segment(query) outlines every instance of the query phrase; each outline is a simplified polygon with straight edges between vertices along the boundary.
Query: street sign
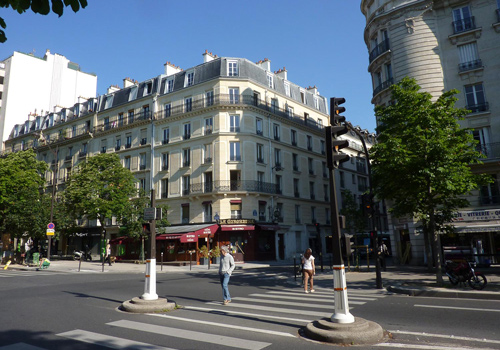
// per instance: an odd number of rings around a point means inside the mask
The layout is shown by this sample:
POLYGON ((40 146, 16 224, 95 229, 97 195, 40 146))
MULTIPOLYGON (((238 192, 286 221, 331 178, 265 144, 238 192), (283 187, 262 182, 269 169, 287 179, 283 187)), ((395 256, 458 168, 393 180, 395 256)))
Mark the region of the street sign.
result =
POLYGON ((55 228, 54 222, 53 224, 52 222, 47 225, 47 229, 52 230, 56 229, 55 228))
POLYGON ((144 208, 144 220, 155 220, 156 210, 156 208, 144 208))
POLYGON ((53 236, 55 232, 55 230, 53 229, 47 229, 47 233, 46 231, 47 236, 53 236))

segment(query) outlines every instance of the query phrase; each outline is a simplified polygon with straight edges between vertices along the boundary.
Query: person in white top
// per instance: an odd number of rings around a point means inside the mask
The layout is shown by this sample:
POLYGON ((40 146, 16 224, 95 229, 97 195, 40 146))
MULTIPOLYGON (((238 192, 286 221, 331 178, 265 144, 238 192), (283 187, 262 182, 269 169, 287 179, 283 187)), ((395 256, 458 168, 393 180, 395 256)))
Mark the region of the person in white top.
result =
POLYGON ((309 280, 310 282, 310 291, 311 293, 315 292, 314 288, 313 287, 313 277, 315 274, 315 270, 314 259, 315 259, 312 255, 312 251, 309 247, 305 252, 302 258, 303 269, 304 281, 304 287, 305 293, 309 293, 308 286, 309 280))

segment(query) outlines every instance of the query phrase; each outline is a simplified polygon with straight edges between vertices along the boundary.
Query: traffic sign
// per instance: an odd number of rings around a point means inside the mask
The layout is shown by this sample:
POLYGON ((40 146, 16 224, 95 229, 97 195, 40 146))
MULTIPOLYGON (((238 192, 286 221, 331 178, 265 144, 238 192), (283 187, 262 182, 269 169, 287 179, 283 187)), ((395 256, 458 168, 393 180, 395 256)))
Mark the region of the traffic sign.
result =
POLYGON ((54 222, 53 224, 52 222, 47 225, 47 229, 52 230, 56 229, 55 228, 54 222))
POLYGON ((47 233, 46 231, 47 236, 53 236, 55 232, 55 230, 53 229, 47 229, 47 233))
POLYGON ((144 220, 155 220, 156 210, 156 208, 144 208, 144 220))

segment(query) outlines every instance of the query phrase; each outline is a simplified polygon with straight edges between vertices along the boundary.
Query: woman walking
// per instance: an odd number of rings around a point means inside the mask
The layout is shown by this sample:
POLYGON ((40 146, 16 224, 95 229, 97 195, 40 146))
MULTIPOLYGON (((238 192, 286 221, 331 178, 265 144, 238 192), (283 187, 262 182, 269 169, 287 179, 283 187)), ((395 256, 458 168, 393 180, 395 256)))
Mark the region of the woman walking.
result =
POLYGON ((235 267, 234 258, 230 255, 226 246, 221 247, 221 252, 222 256, 220 261, 219 272, 220 282, 222 287, 223 295, 223 304, 226 305, 231 302, 231 297, 229 292, 228 285, 231 274, 235 267))
POLYGON ((315 274, 315 270, 314 259, 315 259, 312 255, 312 251, 309 247, 305 252, 302 258, 303 271, 304 283, 304 287, 305 293, 309 293, 308 287, 308 283, 310 280, 310 291, 311 293, 315 292, 314 288, 313 287, 313 277, 315 274))

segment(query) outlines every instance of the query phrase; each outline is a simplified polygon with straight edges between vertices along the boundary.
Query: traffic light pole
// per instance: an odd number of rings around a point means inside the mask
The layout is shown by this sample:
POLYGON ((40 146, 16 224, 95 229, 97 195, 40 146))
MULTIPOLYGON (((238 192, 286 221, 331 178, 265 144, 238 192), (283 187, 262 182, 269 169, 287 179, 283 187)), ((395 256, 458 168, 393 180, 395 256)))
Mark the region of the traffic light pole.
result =
MULTIPOLYGON (((148 253, 148 257, 146 261, 145 291, 141 298, 145 300, 157 300, 158 296, 156 292, 156 220, 154 219, 150 221, 150 248, 148 253)), ((153 188, 151 191, 151 207, 155 209, 155 191, 153 188)))

